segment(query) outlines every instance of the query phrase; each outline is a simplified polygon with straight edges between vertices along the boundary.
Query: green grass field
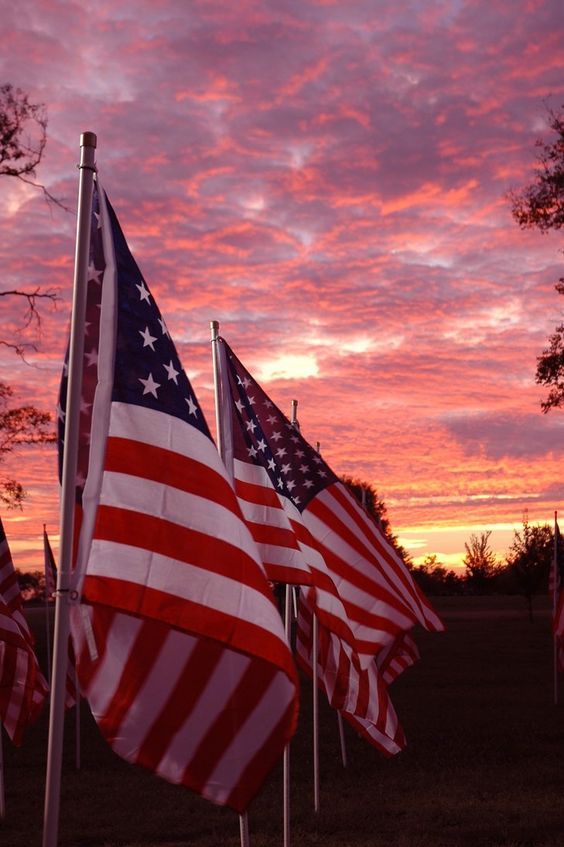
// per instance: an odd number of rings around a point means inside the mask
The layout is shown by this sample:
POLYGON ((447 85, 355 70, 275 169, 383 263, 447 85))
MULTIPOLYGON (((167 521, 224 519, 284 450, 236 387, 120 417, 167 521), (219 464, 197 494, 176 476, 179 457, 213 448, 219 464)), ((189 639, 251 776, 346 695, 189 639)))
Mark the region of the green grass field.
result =
MULTIPOLYGON (((564 846, 564 705, 553 705, 552 650, 547 602, 540 604, 530 624, 521 598, 437 598, 435 605, 444 617, 448 630, 440 635, 416 631, 423 659, 392 686, 392 697, 408 738, 407 750, 388 761, 345 727, 349 762, 346 771, 340 763, 336 715, 322 702, 320 715, 321 807, 317 816, 313 809, 310 685, 303 682, 299 729, 292 746, 292 844, 298 847, 556 847, 564 846)), ((77 772, 74 761, 74 711, 68 714, 61 803, 60 847, 154 847, 231 847, 239 844, 238 817, 117 758, 105 744, 82 706, 82 768, 77 772)), ((0 827, 1 847, 34 847, 41 844, 47 727, 46 714, 17 750, 4 740, 7 815, 0 827)), ((249 818, 252 847, 282 845, 282 768, 280 763, 251 808, 249 818)), ((41 653, 43 625, 36 621, 41 653)))

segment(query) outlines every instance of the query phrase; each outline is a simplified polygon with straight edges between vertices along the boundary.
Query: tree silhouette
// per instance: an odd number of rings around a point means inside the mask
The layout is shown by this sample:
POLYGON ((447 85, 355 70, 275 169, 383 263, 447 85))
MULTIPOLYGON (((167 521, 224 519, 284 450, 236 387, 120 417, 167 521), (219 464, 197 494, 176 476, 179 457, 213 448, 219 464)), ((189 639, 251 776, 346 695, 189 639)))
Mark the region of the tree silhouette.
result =
MULTIPOLYGON (((564 106, 560 111, 549 110, 549 125, 556 137, 550 142, 542 140, 536 142, 540 151, 534 181, 519 192, 514 191, 510 195, 513 217, 522 228, 536 228, 542 233, 564 227, 564 106)), ((546 413, 552 408, 564 405, 564 322, 558 326, 550 337, 548 346, 537 360, 536 382, 550 389, 546 398, 541 404, 542 411, 546 413)), ((555 287, 560 294, 564 294, 564 278, 560 278, 555 287)))
MULTIPOLYGON (((48 200, 66 208, 42 185, 35 182, 36 168, 40 164, 47 142, 47 117, 44 105, 32 103, 27 94, 9 84, 0 85, 0 176, 15 178, 41 189, 48 200)), ((54 441, 55 437, 50 427, 51 415, 31 405, 11 406, 14 390, 4 382, 0 382, 0 463, 16 448, 25 445, 34 445, 54 441)), ((38 306, 41 300, 54 304, 59 299, 55 289, 42 290, 36 287, 30 290, 9 289, 0 291, 2 302, 22 301, 25 307, 19 334, 33 323, 40 329, 41 317, 38 306)), ((21 484, 10 476, 0 476, 0 502, 9 507, 22 507, 25 492, 21 484)), ((17 334, 10 338, 0 338, 0 344, 12 350, 23 359, 28 346, 35 349, 35 345, 22 342, 17 334)))
POLYGON ((530 620, 533 620, 533 598, 542 588, 546 588, 554 549, 554 533, 548 524, 543 525, 531 526, 526 516, 523 520, 523 528, 521 532, 515 530, 514 539, 507 557, 507 565, 518 591, 526 600, 530 620))
POLYGON ((466 570, 466 582, 470 590, 477 594, 484 594, 490 589, 496 576, 500 573, 501 567, 497 561, 496 556, 489 545, 490 531, 486 531, 478 535, 472 534, 469 541, 465 546, 466 553, 463 560, 466 570))

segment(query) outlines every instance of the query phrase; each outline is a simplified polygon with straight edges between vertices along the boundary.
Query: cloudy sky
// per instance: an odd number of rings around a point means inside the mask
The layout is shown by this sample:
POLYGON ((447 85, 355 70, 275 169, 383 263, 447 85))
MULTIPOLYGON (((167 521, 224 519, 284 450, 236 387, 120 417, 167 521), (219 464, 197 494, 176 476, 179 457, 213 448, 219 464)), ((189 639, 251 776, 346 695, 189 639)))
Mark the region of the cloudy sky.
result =
MULTIPOLYGON (((79 133, 89 129, 98 135, 98 170, 132 249, 175 339, 183 362, 214 432, 209 322, 218 319, 222 334, 283 410, 296 398, 302 430, 337 472, 357 475, 374 484, 386 502, 393 529, 417 560, 433 552, 448 566, 460 564, 469 535, 491 529, 493 548, 504 554, 526 509, 531 522, 549 522, 563 502, 564 418, 562 412, 540 413, 541 388, 534 383, 536 359, 563 313, 554 284, 562 273, 561 235, 521 231, 512 219, 507 193, 533 180, 537 138, 550 138, 546 110, 564 105, 564 22, 561 0, 269 0, 141 0, 129 1, 1 0, 0 83, 11 82, 48 108, 48 144, 37 177, 65 206, 76 208, 79 133)), ((61 298, 56 311, 44 306, 39 350, 22 365, 7 348, 0 348, 1 377, 18 389, 18 398, 54 410, 70 310, 75 224, 74 215, 44 201, 41 192, 4 176, 0 182, 0 289, 57 287, 61 298)), ((43 522, 58 545, 58 492, 54 448, 15 455, 8 466, 30 490, 24 513, 2 515, 17 566, 39 566, 43 522)), ((0 298, 3 339, 20 319, 13 301, 0 298)))

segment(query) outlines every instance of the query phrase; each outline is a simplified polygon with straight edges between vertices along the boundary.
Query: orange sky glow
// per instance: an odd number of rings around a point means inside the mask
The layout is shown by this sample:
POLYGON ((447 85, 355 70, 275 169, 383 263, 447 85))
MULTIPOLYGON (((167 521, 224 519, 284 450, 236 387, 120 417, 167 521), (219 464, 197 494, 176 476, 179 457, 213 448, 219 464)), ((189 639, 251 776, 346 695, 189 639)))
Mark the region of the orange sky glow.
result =
MULTIPOLYGON (((563 313, 554 285, 562 274, 561 235, 520 231, 511 216, 508 192, 532 181, 538 137, 550 138, 547 109, 564 105, 564 22, 560 0, 486 2, 482 0, 433 0, 380 4, 365 0, 334 4, 315 0, 225 3, 172 0, 90 4, 33 0, 6 9, 0 36, 0 83, 11 82, 48 107, 48 145, 36 177, 71 210, 76 208, 79 135, 87 129, 98 134, 97 167, 132 251, 158 303, 213 433, 215 429, 209 322, 218 319, 222 334, 279 407, 288 412, 296 398, 303 435, 320 446, 332 469, 372 482, 386 503, 393 530, 417 563, 433 552, 448 567, 460 567, 469 535, 491 529, 492 548, 503 558, 526 513, 531 523, 550 523, 563 502, 564 416, 558 410, 541 415, 542 389, 534 383, 536 359, 563 313)), ((37 344, 22 363, 9 348, 0 347, 1 378, 17 389, 17 400, 55 411, 70 310, 76 216, 46 202, 40 191, 8 177, 0 178, 1 289, 57 288, 58 307, 43 306, 41 331, 31 326, 23 339, 37 344)), ((29 494, 24 510, 1 514, 16 565, 25 569, 42 568, 42 530, 45 522, 57 553, 59 528, 56 448, 52 445, 13 454, 2 468, 25 484, 29 494)), ((19 303, 0 297, 3 340, 11 341, 23 321, 19 303)))

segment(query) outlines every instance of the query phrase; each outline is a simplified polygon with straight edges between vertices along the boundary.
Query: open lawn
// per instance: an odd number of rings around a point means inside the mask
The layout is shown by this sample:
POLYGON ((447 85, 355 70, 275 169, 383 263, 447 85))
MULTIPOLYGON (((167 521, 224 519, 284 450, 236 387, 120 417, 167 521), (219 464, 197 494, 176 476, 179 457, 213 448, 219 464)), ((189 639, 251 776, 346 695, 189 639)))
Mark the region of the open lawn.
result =
MULTIPOLYGON (((345 726, 349 764, 345 771, 340 762, 336 715, 321 702, 321 808, 318 816, 313 813, 310 686, 303 682, 299 729, 292 746, 292 844, 298 847, 556 847, 564 846, 564 705, 553 706, 552 651, 548 602, 537 603, 534 620, 530 624, 522 598, 436 598, 435 606, 443 614, 448 631, 439 635, 416 631, 422 659, 393 685, 391 694, 408 738, 408 748, 395 759, 386 760, 345 726)), ((82 767, 77 772, 74 762, 74 710, 68 714, 61 806, 60 847, 154 847, 236 847, 239 843, 237 816, 119 760, 102 741, 83 704, 82 767)), ((7 815, 0 827, 1 847, 36 847, 41 844, 47 727, 47 715, 28 733, 22 748, 15 749, 4 739, 7 815)), ((281 763, 250 809, 251 847, 282 845, 281 763)), ((42 656, 44 623, 32 613, 42 656)))

